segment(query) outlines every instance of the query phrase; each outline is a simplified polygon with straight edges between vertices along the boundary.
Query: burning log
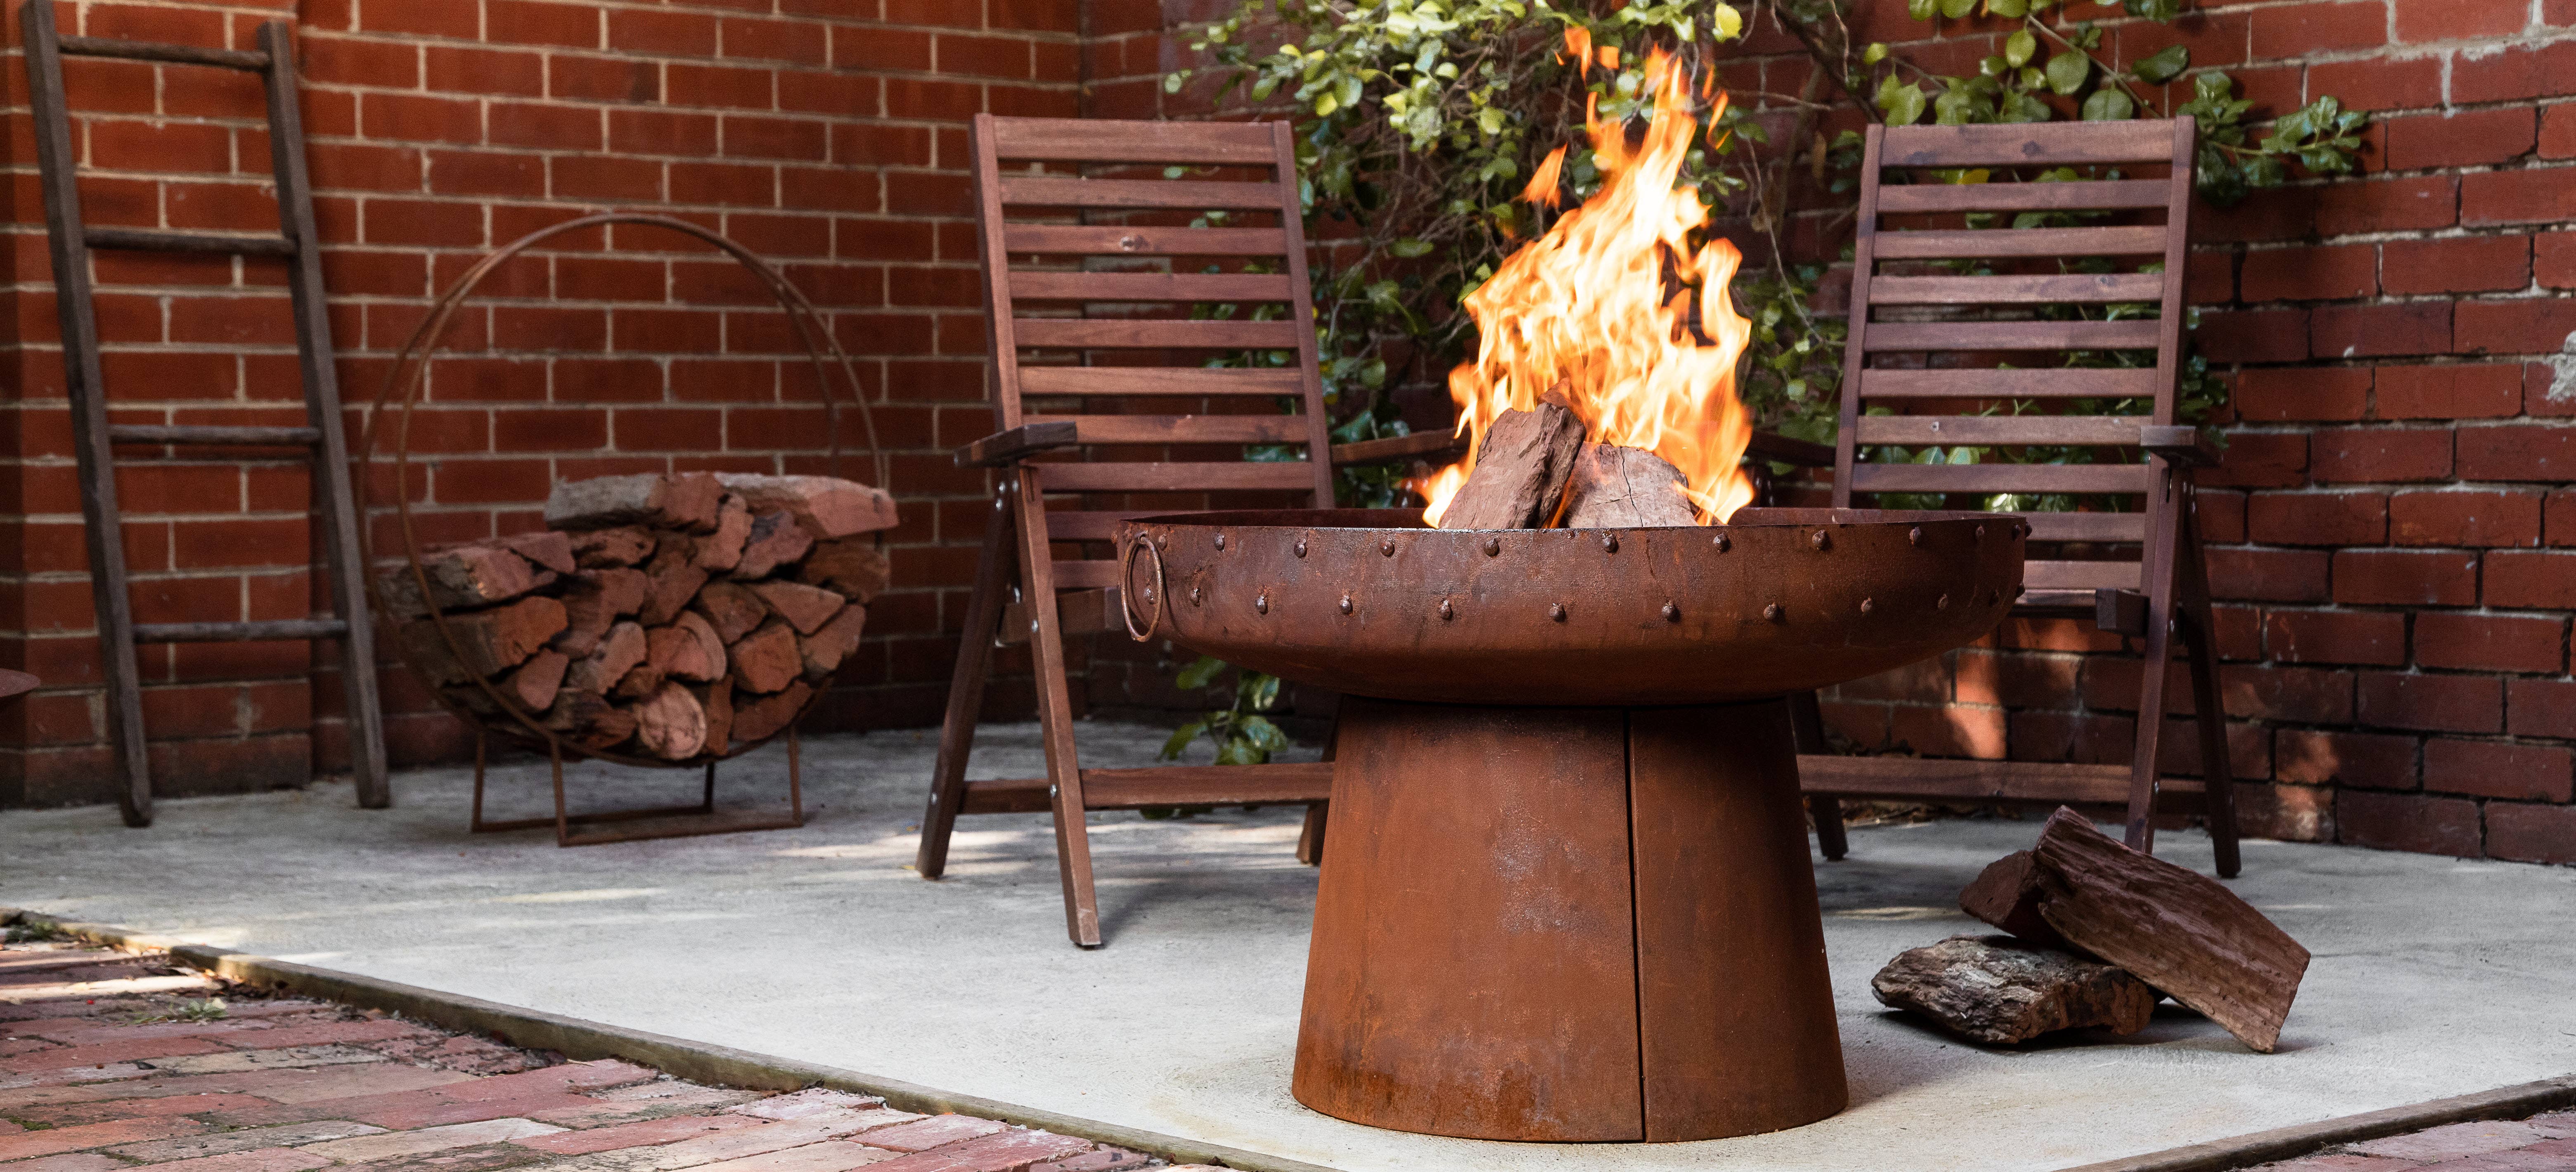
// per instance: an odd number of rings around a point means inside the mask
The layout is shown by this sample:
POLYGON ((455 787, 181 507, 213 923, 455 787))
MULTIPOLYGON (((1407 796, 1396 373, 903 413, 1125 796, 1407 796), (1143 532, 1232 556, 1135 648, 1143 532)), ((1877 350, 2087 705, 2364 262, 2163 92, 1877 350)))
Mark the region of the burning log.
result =
POLYGON ((1614 528, 1691 526, 1699 523, 1694 506, 1685 492, 1686 480, 1680 471, 1654 453, 1643 449, 1605 444, 1584 443, 1566 487, 1562 526, 1569 528, 1614 528))
POLYGON ((1584 442, 1584 430, 1571 411, 1558 403, 1541 400, 1534 411, 1505 411, 1486 434, 1473 468, 1437 523, 1443 529, 1501 529, 1547 527, 1553 525, 1584 442))
POLYGON ((2036 919, 2069 948, 2122 968, 2223 1026, 2257 1052, 2272 1052, 2311 955, 2258 911, 2215 880, 2124 846, 2102 834, 2081 816, 2063 806, 2050 817, 2034 851, 2001 859, 1962 895, 1962 909, 2002 928, 2036 919))
POLYGON ((2159 995, 2152 988, 2121 969, 2005 936, 1961 936, 1900 954, 1872 979, 1872 991, 1881 1004, 1922 1014, 1949 1031, 1976 1042, 1997 1045, 2018 1044, 2045 1033, 2074 1028, 2102 1027, 2119 1036, 2136 1033, 2148 1024, 2159 995))
POLYGON ((424 600, 408 565, 389 568, 381 578, 390 613, 412 616, 395 629, 406 658, 431 685, 476 719, 505 728, 510 718, 477 681, 483 681, 579 748, 689 760, 767 738, 786 726, 858 646, 866 613, 851 597, 874 597, 890 577, 878 530, 895 523, 890 504, 876 489, 814 477, 666 476, 612 476, 558 486, 547 504, 552 530, 441 547, 422 559, 433 586, 424 600), (464 654, 452 654, 426 617, 433 600, 464 654))

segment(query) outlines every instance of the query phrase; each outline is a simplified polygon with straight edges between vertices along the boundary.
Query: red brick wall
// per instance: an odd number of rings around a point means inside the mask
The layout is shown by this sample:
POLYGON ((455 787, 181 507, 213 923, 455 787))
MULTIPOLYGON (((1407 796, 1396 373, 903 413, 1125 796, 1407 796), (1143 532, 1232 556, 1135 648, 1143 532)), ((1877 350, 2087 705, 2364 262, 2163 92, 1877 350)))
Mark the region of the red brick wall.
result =
MULTIPOLYGON (((56 5, 65 32, 246 47, 262 19, 299 21, 308 132, 351 434, 429 298, 484 252, 538 227, 606 206, 667 211, 728 234, 775 261, 826 310, 859 369, 889 448, 907 521, 894 535, 897 587, 873 608, 868 644, 824 718, 838 728, 935 723, 982 516, 983 477, 955 470, 941 451, 987 430, 963 121, 974 112, 1071 115, 1082 110, 1079 0, 280 0, 83 2, 56 5)), ((623 229, 611 243, 595 232, 503 269, 451 338, 413 432, 424 463, 409 485, 430 540, 530 527, 551 478, 644 468, 753 467, 811 459, 817 387, 760 291, 710 251, 623 229)), ((103 801, 109 793, 95 640, 14 1, 8 7, 11 302, 0 548, 0 661, 38 673, 46 688, 0 713, 0 805, 103 801)), ((293 422, 301 417, 279 264, 122 254, 97 260, 108 389, 119 422, 293 422)), ((72 60, 90 221, 105 225, 275 230, 256 80, 218 70, 72 60)), ((173 460, 138 451, 120 470, 135 606, 142 621, 291 617, 309 613, 307 474, 298 462, 173 460)), ((145 648, 146 710, 162 793, 271 789, 344 767, 335 678, 300 643, 145 648)), ((384 672, 396 760, 453 758, 463 733, 396 669, 384 672)))

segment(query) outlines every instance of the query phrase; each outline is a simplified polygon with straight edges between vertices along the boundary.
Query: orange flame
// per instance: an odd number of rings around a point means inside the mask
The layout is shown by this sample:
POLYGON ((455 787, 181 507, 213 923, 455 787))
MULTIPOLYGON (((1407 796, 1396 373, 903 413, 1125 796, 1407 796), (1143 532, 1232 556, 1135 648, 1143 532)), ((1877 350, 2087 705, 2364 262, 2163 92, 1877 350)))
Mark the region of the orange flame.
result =
POLYGON ((1659 51, 1649 57, 1646 81, 1655 94, 1654 113, 1641 145, 1629 148, 1623 128, 1587 111, 1587 128, 1605 184, 1590 200, 1560 217, 1541 238, 1519 249, 1464 303, 1479 328, 1479 356, 1451 371, 1449 388, 1471 442, 1467 459, 1414 483, 1429 502, 1425 520, 1435 524, 1461 484, 1488 429, 1503 411, 1533 409, 1539 396, 1565 380, 1570 405, 1592 441, 1651 450, 1681 471, 1704 523, 1722 523, 1754 497, 1753 485, 1740 466, 1752 429, 1735 391, 1735 369, 1751 335, 1751 322, 1735 311, 1727 289, 1743 258, 1729 242, 1717 238, 1693 249, 1687 237, 1706 223, 1708 209, 1693 190, 1674 186, 1696 129, 1690 86, 1675 62, 1659 51), (1695 322, 1692 285, 1699 290, 1695 322))

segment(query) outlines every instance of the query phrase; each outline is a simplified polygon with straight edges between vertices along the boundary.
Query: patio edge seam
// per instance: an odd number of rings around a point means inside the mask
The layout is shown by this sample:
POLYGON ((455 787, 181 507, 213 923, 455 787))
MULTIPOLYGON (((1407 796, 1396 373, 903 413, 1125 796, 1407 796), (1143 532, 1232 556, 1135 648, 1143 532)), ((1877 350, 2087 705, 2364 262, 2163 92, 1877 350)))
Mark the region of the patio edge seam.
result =
POLYGON ((2220 1172, 2309 1155, 2335 1145, 2361 1142, 2456 1123, 2519 1117, 2576 1104, 2576 1075, 2567 1075, 2470 1094, 2247 1134, 2138 1156, 2067 1167, 2059 1172, 2220 1172))
POLYGON ((1328 1167, 919 1085, 838 1067, 798 1061, 530 1009, 104 925, 66 920, 36 910, 0 906, 0 923, 31 922, 128 952, 165 952, 175 962, 245 984, 283 990, 399 1014, 437 1026, 494 1037, 512 1046, 555 1051, 572 1060, 620 1058, 695 1082, 763 1090, 791 1091, 813 1086, 879 1096, 898 1110, 972 1115, 1137 1151, 1181 1164, 1213 1164, 1243 1172, 1340 1172, 1328 1167))

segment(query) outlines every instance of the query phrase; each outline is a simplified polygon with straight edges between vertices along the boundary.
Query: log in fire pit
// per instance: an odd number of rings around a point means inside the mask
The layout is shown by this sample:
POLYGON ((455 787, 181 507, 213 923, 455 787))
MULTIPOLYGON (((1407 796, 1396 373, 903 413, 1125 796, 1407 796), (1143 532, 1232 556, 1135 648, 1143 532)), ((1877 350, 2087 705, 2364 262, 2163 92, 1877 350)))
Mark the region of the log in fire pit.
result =
POLYGON ((2019 591, 2024 530, 2017 518, 1991 514, 1746 508, 1724 527, 1437 531, 1409 511, 1271 511, 1145 518, 1121 526, 1134 623, 1204 654, 1345 694, 1293 1089, 1305 1105, 1357 1123, 1451 1136, 1534 1141, 1670 1141, 1750 1134, 1801 1125, 1839 1112, 1847 1099, 1784 694, 1873 674, 1970 642, 1995 626, 2019 591))

